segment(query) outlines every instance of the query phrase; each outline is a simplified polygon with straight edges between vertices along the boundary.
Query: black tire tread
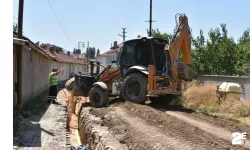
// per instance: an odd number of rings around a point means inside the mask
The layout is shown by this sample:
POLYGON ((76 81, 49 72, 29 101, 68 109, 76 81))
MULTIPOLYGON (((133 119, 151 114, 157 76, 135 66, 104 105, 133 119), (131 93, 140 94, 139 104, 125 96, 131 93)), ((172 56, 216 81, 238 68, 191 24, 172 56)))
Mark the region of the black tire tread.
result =
POLYGON ((106 107, 109 101, 109 98, 108 91, 105 90, 97 86, 95 86, 92 88, 91 89, 89 93, 89 98, 91 105, 92 106, 97 108, 106 107), (94 102, 94 96, 95 94, 99 94, 101 99, 100 98, 100 102, 98 104, 95 100, 94 102))
POLYGON ((128 75, 125 79, 122 92, 123 93, 122 95, 124 96, 122 96, 125 101, 130 101, 134 103, 138 103, 141 104, 145 103, 145 102, 147 99, 147 85, 148 81, 146 76, 141 73, 132 73, 128 75), (133 100, 131 100, 126 96, 125 92, 124 88, 125 89, 127 85, 126 86, 126 82, 130 80, 132 78, 136 78, 136 79, 140 84, 140 93, 137 99, 133 100))

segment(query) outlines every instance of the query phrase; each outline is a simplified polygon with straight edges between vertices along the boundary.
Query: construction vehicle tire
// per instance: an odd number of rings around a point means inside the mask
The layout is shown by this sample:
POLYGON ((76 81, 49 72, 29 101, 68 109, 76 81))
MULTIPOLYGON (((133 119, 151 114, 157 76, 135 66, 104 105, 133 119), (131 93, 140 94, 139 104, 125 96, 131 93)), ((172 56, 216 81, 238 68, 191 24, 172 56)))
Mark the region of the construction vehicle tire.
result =
POLYGON ((147 82, 147 77, 145 75, 138 73, 132 73, 127 76, 124 82, 122 90, 122 96, 125 101, 130 101, 134 103, 138 103, 143 104, 147 99, 147 82))
POLYGON ((108 91, 105 90, 97 86, 95 86, 90 90, 89 94, 89 98, 91 105, 92 106, 98 108, 104 107, 108 104, 109 100, 108 91))

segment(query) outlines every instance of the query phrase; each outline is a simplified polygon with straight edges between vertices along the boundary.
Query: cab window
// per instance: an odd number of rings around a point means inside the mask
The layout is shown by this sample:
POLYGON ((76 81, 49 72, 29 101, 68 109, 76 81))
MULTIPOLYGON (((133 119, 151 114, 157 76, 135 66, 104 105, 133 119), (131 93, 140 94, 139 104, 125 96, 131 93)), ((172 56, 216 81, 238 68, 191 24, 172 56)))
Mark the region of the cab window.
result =
POLYGON ((124 66, 130 66, 135 64, 136 48, 136 42, 131 42, 124 44, 122 55, 121 62, 121 64, 124 66))

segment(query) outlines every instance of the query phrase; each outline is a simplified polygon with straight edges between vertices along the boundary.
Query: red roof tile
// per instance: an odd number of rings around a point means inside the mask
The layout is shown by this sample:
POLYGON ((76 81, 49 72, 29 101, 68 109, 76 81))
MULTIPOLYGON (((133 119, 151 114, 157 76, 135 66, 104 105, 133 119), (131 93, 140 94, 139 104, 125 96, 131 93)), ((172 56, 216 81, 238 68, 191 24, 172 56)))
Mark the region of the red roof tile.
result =
MULTIPOLYGON (((42 44, 39 46, 26 37, 24 35, 23 38, 27 40, 36 46, 37 48, 45 53, 44 55, 45 55, 57 61, 67 63, 82 64, 86 64, 86 59, 78 59, 71 56, 66 55, 68 54, 60 53, 60 54, 55 52, 53 53, 50 52, 49 48, 53 46, 50 44, 42 44)), ((17 37, 17 33, 15 32, 13 32, 13 37, 17 37)))
POLYGON ((114 49, 111 49, 101 54, 100 56, 106 56, 111 53, 115 52, 119 52, 121 47, 123 46, 123 43, 121 43, 117 45, 118 47, 114 49))
POLYGON ((53 58, 57 61, 67 63, 81 64, 85 64, 86 60, 84 59, 78 59, 71 56, 66 55, 68 54, 53 52, 55 53, 50 52, 50 50, 47 50, 50 48, 44 49, 40 47, 43 51, 51 57, 53 58))
POLYGON ((55 52, 54 55, 56 56, 56 60, 62 62, 70 63, 81 64, 85 64, 85 59, 80 59, 74 58, 65 54, 61 53, 60 54, 55 52))

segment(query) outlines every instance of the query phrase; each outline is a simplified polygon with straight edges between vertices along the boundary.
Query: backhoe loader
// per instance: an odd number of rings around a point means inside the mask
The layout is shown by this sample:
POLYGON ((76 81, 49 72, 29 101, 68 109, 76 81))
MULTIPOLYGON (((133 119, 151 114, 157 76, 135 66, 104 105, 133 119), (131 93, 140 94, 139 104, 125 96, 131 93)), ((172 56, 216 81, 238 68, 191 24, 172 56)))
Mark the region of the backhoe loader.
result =
MULTIPOLYGON (((190 81, 195 78, 196 74, 191 67, 191 58, 190 29, 188 23, 188 18, 183 14, 179 16, 179 22, 176 26, 172 41, 168 41, 163 39, 150 37, 141 37, 123 42, 123 44, 120 50, 120 58, 115 62, 112 62, 117 64, 117 69, 112 69, 111 65, 108 65, 101 73, 97 72, 94 76, 93 70, 94 62, 91 63, 91 75, 76 76, 74 89, 82 96, 89 96, 90 101, 92 106, 97 107, 104 107, 108 104, 110 96, 118 96, 125 101, 129 101, 142 104, 149 98, 160 98, 170 94, 181 94, 183 81, 190 81), (183 62, 179 62, 179 53, 182 52, 183 62)), ((168 99, 162 99, 166 101, 168 99)))

